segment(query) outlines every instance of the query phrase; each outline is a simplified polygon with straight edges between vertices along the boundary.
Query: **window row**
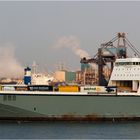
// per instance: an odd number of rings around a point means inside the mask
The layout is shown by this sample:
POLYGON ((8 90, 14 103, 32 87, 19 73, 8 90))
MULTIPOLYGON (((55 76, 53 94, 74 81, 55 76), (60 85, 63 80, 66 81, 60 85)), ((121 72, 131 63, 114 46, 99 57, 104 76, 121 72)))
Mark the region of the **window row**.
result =
POLYGON ((119 69, 121 68, 117 68, 114 70, 140 70, 140 68, 123 68, 119 69))
POLYGON ((139 76, 139 74, 115 74, 115 76, 130 76, 128 77, 133 76, 139 76))
POLYGON ((124 65, 140 65, 140 62, 117 62, 116 61, 115 66, 124 65))

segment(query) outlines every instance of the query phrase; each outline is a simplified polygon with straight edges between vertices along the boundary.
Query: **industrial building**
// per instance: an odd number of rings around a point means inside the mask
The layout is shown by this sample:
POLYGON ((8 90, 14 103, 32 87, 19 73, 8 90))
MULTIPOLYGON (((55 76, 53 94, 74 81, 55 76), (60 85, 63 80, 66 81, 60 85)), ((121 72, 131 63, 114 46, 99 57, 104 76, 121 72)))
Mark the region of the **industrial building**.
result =
POLYGON ((89 65, 83 65, 82 63, 81 70, 82 71, 77 71, 76 74, 76 82, 81 85, 97 85, 97 80, 98 76, 96 70, 89 65))
POLYGON ((62 82, 71 83, 75 83, 76 79, 76 72, 63 70, 59 70, 55 72, 54 76, 55 82, 62 82))

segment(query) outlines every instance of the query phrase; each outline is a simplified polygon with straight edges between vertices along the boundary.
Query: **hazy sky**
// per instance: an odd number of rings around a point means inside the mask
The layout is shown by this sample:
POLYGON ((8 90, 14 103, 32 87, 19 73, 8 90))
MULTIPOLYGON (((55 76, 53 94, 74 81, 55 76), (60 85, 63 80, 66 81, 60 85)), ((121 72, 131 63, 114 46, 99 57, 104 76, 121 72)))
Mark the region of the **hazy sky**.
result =
MULTIPOLYGON (((2 52, 4 47, 9 48, 12 46, 12 56, 17 63, 22 66, 31 65, 34 60, 37 62, 41 68, 49 70, 55 69, 57 64, 61 61, 65 63, 68 68, 74 70, 80 68, 80 57, 74 52, 76 48, 72 48, 73 44, 77 46, 78 49, 84 50, 92 57, 96 52, 101 43, 108 41, 114 37, 118 32, 125 32, 130 41, 134 45, 140 50, 140 2, 120 2, 122 1, 115 2, 111 1, 107 2, 85 1, 78 2, 74 1, 56 1, 30 2, 26 1, 22 2, 4 2, 0 1, 0 47, 2 52), (15 50, 15 54, 14 54, 13 50, 15 50), (67 43, 69 44, 67 47, 67 43)), ((0 60, 4 61, 4 58, 0 60)))

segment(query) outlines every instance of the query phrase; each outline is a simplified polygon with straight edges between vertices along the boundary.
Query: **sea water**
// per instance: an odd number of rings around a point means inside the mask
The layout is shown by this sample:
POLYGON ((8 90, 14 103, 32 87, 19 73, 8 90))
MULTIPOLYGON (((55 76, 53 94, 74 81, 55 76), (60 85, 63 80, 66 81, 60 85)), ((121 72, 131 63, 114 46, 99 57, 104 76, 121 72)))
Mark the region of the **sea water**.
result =
POLYGON ((140 139, 140 122, 22 122, 18 121, 16 122, 0 122, 0 139, 137 139, 135 138, 140 139))

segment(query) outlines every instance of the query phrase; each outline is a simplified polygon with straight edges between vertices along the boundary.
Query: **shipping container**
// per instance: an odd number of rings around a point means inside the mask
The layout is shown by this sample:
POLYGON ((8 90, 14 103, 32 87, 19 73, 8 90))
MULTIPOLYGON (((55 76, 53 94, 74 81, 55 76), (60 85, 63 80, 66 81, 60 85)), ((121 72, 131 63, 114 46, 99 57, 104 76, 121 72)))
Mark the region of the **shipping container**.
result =
POLYGON ((81 88, 80 86, 80 91, 83 92, 106 92, 106 90, 104 86, 82 86, 81 88))
POLYGON ((27 86, 16 86, 15 89, 17 91, 28 91, 28 90, 27 86))
POLYGON ((105 88, 107 93, 117 93, 117 87, 115 86, 106 86, 105 88))
POLYGON ((83 86, 81 87, 80 88, 81 93, 82 92, 86 92, 99 93, 116 93, 116 87, 112 86, 108 87, 110 86, 83 86))
POLYGON ((59 92, 79 92, 79 87, 77 86, 59 86, 58 89, 59 92))
POLYGON ((15 87, 10 85, 4 85, 3 87, 2 85, 2 90, 5 91, 15 91, 15 87))
POLYGON ((28 86, 28 90, 31 91, 53 91, 53 86, 43 85, 31 85, 33 86, 28 86))

